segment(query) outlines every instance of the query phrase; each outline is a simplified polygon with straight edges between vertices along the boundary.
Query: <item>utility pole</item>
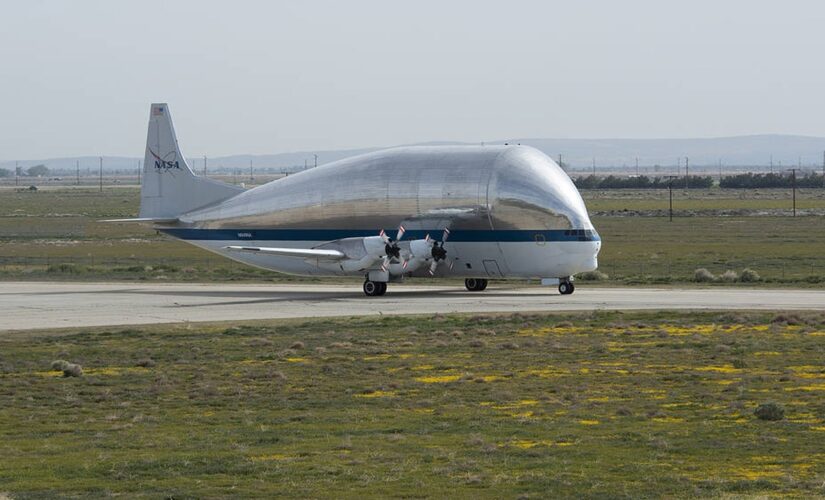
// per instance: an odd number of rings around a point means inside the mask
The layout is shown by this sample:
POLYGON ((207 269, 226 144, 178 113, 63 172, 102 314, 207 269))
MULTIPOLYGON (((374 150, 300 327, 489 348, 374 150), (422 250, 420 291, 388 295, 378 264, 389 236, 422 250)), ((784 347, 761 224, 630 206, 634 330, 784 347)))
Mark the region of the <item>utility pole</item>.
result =
POLYGON ((639 176, 639 160, 637 156, 635 159, 635 165, 636 175, 639 176))
POLYGON ((721 185, 722 179, 722 163, 721 159, 718 160, 719 174, 719 181, 721 185))
POLYGON ((689 189, 689 158, 685 156, 685 189, 689 189))
POLYGON ((771 153, 770 158, 770 172, 772 175, 773 171, 773 156, 771 153))
POLYGON ((596 174, 596 160, 594 156, 592 160, 593 177, 595 178, 596 174))
POLYGON ((142 164, 141 160, 138 160, 138 186, 142 185, 141 184, 142 165, 142 164))
POLYGON ((19 172, 20 174, 19 162, 17 161, 15 161, 15 185, 18 186, 19 184, 19 172))
POLYGON ((317 154, 314 154, 314 168, 317 168, 318 164, 317 159, 318 161, 318 157, 317 154))
POLYGON ((100 157, 99 158, 99 189, 102 194, 103 191, 103 160, 102 156, 100 157))
POLYGON ((250 182, 252 182, 254 177, 253 176, 253 161, 254 160, 250 159, 250 174, 249 178, 250 182))
POLYGON ((207 157, 208 156, 204 155, 204 166, 203 170, 204 174, 203 173, 204 177, 207 177, 207 157))
POLYGON ((673 209, 672 192, 672 188, 673 180, 679 176, 669 175, 671 176, 667 176, 669 180, 668 184, 669 196, 669 221, 672 222, 673 218, 673 209))
POLYGON ((76 160, 76 185, 79 186, 80 184, 80 175, 79 160, 76 160))
POLYGON ((562 170, 565 170, 563 164, 562 159, 562 155, 563 154, 559 153, 558 158, 558 164, 561 169, 562 167, 562 170))
POLYGON ((793 210, 793 217, 796 217, 796 170, 798 169, 791 168, 793 169, 789 169, 792 173, 792 190, 793 210))

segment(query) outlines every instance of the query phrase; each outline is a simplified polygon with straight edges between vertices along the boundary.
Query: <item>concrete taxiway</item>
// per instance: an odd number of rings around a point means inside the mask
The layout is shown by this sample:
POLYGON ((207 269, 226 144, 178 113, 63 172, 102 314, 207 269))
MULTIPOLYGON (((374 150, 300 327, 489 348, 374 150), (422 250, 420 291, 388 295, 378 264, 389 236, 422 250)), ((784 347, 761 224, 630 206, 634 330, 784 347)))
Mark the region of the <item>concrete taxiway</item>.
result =
POLYGON ((582 283, 573 295, 560 296, 554 288, 537 287, 490 287, 484 292, 467 292, 463 288, 438 286, 392 286, 385 297, 365 297, 358 285, 275 285, 82 283, 7 282, 0 284, 0 331, 69 327, 282 318, 395 314, 555 311, 664 309, 721 310, 825 310, 825 290, 717 288, 701 289, 599 288, 582 283))

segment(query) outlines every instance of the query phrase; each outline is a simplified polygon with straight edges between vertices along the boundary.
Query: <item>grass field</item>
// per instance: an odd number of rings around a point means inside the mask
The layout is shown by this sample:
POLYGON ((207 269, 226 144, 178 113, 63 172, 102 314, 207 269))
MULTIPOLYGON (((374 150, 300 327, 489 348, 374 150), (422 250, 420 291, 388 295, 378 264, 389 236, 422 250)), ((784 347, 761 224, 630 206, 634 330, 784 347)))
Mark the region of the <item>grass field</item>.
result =
MULTIPOLYGON (((667 208, 667 191, 583 191, 586 202, 604 242, 599 265, 615 283, 688 283, 697 268, 705 267, 718 276, 728 270, 754 269, 765 283, 823 286, 825 275, 825 190, 803 190, 798 193, 799 209, 823 214, 788 218, 790 192, 786 190, 713 190, 676 191, 674 204, 677 216, 671 223, 662 215, 667 208)), ((109 188, 102 193, 87 189, 47 189, 34 193, 0 189, 0 279, 41 279, 204 280, 305 281, 244 266, 156 233, 147 227, 129 224, 102 224, 99 219, 135 216, 138 203, 138 191, 134 188, 109 188)))
POLYGON ((16 333, 0 336, 0 490, 13 498, 129 496, 170 497, 445 497, 539 498, 549 496, 615 498, 713 496, 775 496, 805 498, 825 495, 825 315, 659 313, 399 317, 262 322, 243 325, 186 325, 16 333), (773 401, 786 410, 783 420, 767 421, 754 417, 755 407, 773 401), (57 358, 82 365, 83 376, 67 378, 49 368, 57 358))

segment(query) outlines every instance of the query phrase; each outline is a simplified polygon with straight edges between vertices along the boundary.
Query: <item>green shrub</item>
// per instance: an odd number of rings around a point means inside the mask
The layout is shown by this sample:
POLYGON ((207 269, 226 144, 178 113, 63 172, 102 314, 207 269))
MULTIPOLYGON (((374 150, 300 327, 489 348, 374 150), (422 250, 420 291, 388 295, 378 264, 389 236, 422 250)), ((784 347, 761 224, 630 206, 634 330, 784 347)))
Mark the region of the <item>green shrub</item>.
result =
POLYGON ((53 264, 48 266, 46 271, 49 273, 78 274, 85 274, 88 270, 88 267, 70 263, 61 263, 59 264, 53 264))
POLYGON ((745 268, 739 276, 739 280, 742 282, 757 282, 761 280, 760 275, 755 271, 749 268, 745 268))
POLYGON ((594 271, 590 271, 578 274, 576 277, 578 280, 585 281, 604 281, 609 279, 609 276, 601 271, 596 270, 594 271))
POLYGON ((773 402, 760 404, 755 410, 754 415, 761 420, 776 421, 784 419, 785 409, 780 405, 773 402))

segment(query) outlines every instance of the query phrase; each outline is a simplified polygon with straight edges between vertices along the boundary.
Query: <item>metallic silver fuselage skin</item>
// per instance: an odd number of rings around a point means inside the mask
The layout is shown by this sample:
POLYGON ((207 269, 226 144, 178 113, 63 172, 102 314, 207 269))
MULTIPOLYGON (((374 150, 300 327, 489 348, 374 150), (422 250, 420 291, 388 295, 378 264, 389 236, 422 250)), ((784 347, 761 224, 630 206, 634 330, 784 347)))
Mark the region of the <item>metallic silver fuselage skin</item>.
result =
MULTIPOLYGON (((426 233, 437 239, 446 226, 452 233, 445 247, 454 267, 439 266, 436 276, 522 278, 564 277, 595 269, 601 242, 590 221, 583 200, 570 179, 555 162, 536 149, 524 146, 438 146, 396 148, 349 158, 295 174, 249 190, 213 206, 182 215, 174 235, 238 261, 268 269, 300 275, 352 275, 310 259, 229 252, 222 247, 241 243, 246 246, 313 248, 331 240, 316 235, 347 233, 377 235, 382 228, 391 233, 403 222, 410 238, 420 238, 426 233), (587 237, 571 238, 565 235, 570 231, 586 231, 587 237), (315 239, 296 239, 295 234, 313 234, 315 239), (214 235, 202 239, 199 234, 214 235)), ((427 274, 423 268, 412 274, 427 274)))

